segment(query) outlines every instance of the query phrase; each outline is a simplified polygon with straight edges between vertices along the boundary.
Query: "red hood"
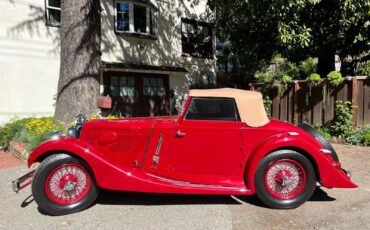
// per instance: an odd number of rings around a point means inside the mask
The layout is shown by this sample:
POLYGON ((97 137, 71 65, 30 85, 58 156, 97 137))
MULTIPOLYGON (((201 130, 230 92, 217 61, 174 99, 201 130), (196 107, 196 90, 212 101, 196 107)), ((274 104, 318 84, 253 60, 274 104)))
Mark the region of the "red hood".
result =
POLYGON ((88 121, 84 123, 84 128, 100 128, 105 127, 109 128, 130 127, 130 126, 135 127, 143 127, 150 126, 154 123, 172 123, 176 122, 177 118, 177 116, 158 116, 156 117, 134 117, 130 118, 110 119, 100 119, 88 121))

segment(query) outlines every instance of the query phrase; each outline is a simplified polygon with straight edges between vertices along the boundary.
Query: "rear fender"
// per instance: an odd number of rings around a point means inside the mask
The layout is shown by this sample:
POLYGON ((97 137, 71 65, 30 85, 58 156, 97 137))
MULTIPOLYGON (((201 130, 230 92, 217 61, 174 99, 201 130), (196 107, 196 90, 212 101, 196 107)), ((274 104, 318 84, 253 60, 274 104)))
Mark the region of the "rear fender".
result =
POLYGON ((247 185, 248 188, 255 192, 254 181, 255 173, 258 165, 261 160, 268 154, 277 150, 282 149, 293 149, 301 153, 306 153, 310 155, 317 165, 319 174, 317 179, 320 178, 320 183, 324 186, 330 188, 354 188, 358 186, 353 183, 341 169, 337 169, 333 164, 333 160, 327 157, 321 152, 319 148, 304 138, 297 136, 290 136, 286 134, 277 134, 256 147, 248 158, 246 164, 245 176, 247 185))

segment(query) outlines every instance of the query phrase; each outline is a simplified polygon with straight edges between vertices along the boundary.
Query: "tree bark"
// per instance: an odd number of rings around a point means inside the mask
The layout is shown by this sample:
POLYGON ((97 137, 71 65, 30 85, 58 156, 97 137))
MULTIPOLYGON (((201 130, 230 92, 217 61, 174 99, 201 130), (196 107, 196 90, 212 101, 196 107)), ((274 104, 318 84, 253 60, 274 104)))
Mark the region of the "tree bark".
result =
POLYGON ((61 39, 60 72, 57 95, 57 100, 55 114, 55 119, 67 123, 73 121, 75 116, 79 114, 83 114, 87 115, 96 114, 98 110, 96 99, 99 94, 99 71, 101 51, 100 52, 101 35, 100 4, 100 0, 61 0, 61 23, 60 27, 61 39))
POLYGON ((318 63, 317 70, 318 74, 319 74, 324 78, 326 77, 328 73, 335 70, 335 52, 326 50, 327 49, 323 49, 323 52, 319 54, 318 59, 318 63))

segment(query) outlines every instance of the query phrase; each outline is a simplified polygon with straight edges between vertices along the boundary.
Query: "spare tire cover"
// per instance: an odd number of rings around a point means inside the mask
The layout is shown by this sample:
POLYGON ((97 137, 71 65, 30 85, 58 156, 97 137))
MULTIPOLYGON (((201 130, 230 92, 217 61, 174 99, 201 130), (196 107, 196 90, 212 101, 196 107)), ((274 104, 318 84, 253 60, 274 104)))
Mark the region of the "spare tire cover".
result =
POLYGON ((315 128, 310 125, 306 123, 302 123, 297 126, 310 134, 326 149, 331 151, 331 154, 330 154, 334 161, 339 162, 339 159, 337 154, 332 146, 327 139, 324 138, 315 128))

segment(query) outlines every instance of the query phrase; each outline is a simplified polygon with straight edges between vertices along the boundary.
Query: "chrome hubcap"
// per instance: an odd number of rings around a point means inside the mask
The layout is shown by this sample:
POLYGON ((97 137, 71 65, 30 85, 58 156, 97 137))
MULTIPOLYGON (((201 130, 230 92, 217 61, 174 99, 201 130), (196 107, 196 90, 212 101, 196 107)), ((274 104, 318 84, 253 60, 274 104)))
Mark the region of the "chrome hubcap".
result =
POLYGON ((76 185, 76 182, 71 182, 69 181, 65 183, 63 190, 66 191, 70 192, 73 191, 76 185))
POLYGON ((290 199, 300 194, 304 187, 306 176, 302 166, 297 162, 293 160, 287 159, 283 159, 278 161, 271 164, 267 170, 265 176, 265 181, 266 187, 271 194, 275 197, 281 199, 290 199))

